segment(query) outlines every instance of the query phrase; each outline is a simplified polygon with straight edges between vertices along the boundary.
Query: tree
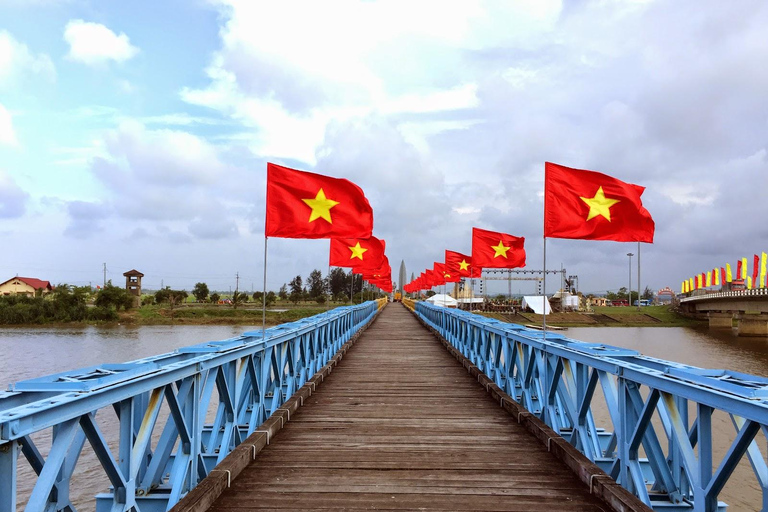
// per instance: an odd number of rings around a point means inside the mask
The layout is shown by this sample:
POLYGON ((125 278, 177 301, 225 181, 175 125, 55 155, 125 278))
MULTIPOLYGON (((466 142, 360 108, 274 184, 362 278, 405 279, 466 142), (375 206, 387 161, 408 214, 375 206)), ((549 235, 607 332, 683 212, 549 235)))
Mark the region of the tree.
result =
POLYGON ((330 272, 328 278, 328 287, 332 296, 336 299, 338 297, 342 294, 346 294, 350 289, 350 282, 346 273, 343 268, 335 267, 330 272))
POLYGON ((318 297, 325 295, 326 289, 326 280, 322 276, 321 270, 314 269, 310 274, 307 280, 308 295, 312 299, 317 300, 318 297))
POLYGON ((195 285, 192 291, 192 294, 198 302, 205 302, 209 294, 209 289, 206 283, 199 282, 195 284, 195 285))
POLYGON ((254 301, 255 302, 260 305, 265 303, 267 307, 271 305, 276 301, 277 295, 272 291, 267 292, 266 297, 266 301, 264 301, 264 296, 263 292, 258 291, 254 292, 252 296, 254 301))
POLYGON ((290 300, 295 304, 301 300, 303 293, 302 283, 302 279, 300 275, 298 275, 293 279, 289 283, 291 291, 290 296, 290 300))
POLYGON ((166 302, 173 308, 173 306, 177 305, 183 301, 187 298, 188 294, 185 290, 173 290, 169 287, 165 287, 167 288, 162 289, 155 293, 155 300, 158 304, 166 302))
POLYGON ((232 297, 232 303, 234 310, 241 304, 248 302, 248 293, 244 292, 235 291, 232 297))
POLYGON ((112 285, 111 281, 108 281, 106 285, 101 289, 96 298, 95 303, 96 307, 104 307, 108 308, 113 307, 118 311, 121 307, 127 310, 134 306, 134 296, 129 293, 126 289, 118 287, 112 285))
POLYGON ((279 298, 282 300, 287 300, 288 298, 287 285, 284 283, 280 288, 278 294, 279 298))
POLYGON ((650 287, 646 286, 642 294, 642 299, 646 299, 650 301, 653 301, 655 297, 655 293, 654 292, 650 287))
POLYGON ((219 302, 220 298, 220 296, 218 293, 214 292, 214 293, 210 295, 210 302, 215 304, 219 302))

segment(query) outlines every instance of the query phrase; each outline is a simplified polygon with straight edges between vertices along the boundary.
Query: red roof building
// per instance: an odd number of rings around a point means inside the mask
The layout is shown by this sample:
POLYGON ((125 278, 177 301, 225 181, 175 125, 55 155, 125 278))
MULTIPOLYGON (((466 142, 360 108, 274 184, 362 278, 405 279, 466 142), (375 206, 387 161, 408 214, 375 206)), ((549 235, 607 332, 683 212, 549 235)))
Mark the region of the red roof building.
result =
POLYGON ((17 276, 0 284, 0 295, 24 294, 29 296, 33 296, 39 293, 45 294, 51 292, 53 288, 49 281, 45 281, 35 278, 21 277, 17 276))

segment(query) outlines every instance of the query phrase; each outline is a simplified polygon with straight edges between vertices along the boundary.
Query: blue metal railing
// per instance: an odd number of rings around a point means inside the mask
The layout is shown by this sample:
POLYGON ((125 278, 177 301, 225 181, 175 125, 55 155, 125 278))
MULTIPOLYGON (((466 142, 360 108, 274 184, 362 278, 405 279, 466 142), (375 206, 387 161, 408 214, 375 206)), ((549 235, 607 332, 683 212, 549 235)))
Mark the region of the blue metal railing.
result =
POLYGON ((19 462, 25 460, 36 476, 25 511, 76 510, 69 497, 70 483, 87 439, 111 485, 111 492, 98 496, 96 510, 166 511, 176 503, 337 353, 343 344, 373 319, 382 302, 371 301, 357 306, 341 307, 309 318, 267 329, 244 333, 238 337, 180 348, 173 352, 120 364, 106 364, 23 381, 11 385, 8 392, 0 392, 0 512, 16 512, 19 462), (102 409, 116 412, 119 434, 117 453, 113 453, 95 415, 102 409), (43 432, 50 435, 50 449, 44 457, 35 440, 43 432))
POLYGON ((768 379, 726 370, 710 370, 644 356, 637 351, 601 344, 576 341, 554 332, 543 332, 461 311, 417 302, 415 312, 509 395, 545 422, 623 486, 656 510, 668 507, 707 512, 726 509, 718 496, 742 458, 747 455, 762 493, 762 510, 768 510, 768 466, 755 438, 759 433, 768 434, 768 379), (727 414, 734 427, 734 440, 717 438, 717 443, 728 443, 720 462, 713 455, 713 414, 727 414), (607 409, 605 429, 596 423, 597 408, 607 409))

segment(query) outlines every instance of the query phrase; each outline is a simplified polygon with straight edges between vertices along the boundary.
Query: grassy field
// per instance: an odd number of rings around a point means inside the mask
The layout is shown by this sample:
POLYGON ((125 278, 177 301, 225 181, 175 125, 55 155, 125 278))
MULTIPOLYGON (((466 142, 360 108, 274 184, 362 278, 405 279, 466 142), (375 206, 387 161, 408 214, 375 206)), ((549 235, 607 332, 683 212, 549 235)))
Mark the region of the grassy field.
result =
MULTIPOLYGON (((146 325, 170 325, 174 324, 197 325, 256 325, 262 322, 262 308, 254 304, 241 305, 236 309, 229 305, 191 304, 185 304, 171 309, 165 305, 161 306, 146 306, 121 313, 120 323, 146 325)), ((267 308, 266 317, 266 325, 276 325, 315 315, 345 304, 330 303, 322 305, 312 302, 294 304, 285 302, 273 305, 267 308)))
MULTIPOLYGON (((638 311, 637 307, 595 307, 593 313, 570 312, 566 313, 554 313, 547 316, 547 325, 567 327, 624 327, 628 326, 669 327, 690 327, 703 325, 701 321, 681 316, 676 313, 668 306, 644 306, 638 311)), ((480 313, 486 316, 513 323, 540 325, 542 321, 542 315, 527 313, 512 315, 504 313, 480 313)))

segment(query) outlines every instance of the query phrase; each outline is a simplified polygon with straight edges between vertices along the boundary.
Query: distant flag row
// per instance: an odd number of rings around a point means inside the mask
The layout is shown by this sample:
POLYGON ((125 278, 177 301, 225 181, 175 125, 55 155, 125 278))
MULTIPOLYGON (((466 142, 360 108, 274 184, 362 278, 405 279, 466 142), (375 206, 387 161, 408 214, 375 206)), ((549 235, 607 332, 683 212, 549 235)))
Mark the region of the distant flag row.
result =
POLYGON ((459 282, 461 278, 472 278, 481 277, 483 268, 517 268, 525 266, 526 255, 524 247, 524 238, 498 232, 490 231, 478 228, 472 228, 472 247, 471 256, 466 255, 455 251, 445 250, 445 262, 434 262, 433 267, 424 271, 415 279, 404 286, 404 291, 411 293, 452 282, 459 282))
POLYGON ((388 293, 392 292, 391 268, 385 253, 385 242, 373 236, 373 211, 361 188, 348 180, 325 176, 267 163, 267 183, 265 237, 309 239, 331 239, 330 252, 330 262, 331 266, 350 267, 353 273, 362 275, 364 280, 388 293))
POLYGON ((726 263, 725 267, 715 268, 698 274, 681 282, 681 293, 690 293, 695 290, 716 286, 725 286, 726 283, 732 283, 735 281, 742 285, 747 289, 760 288, 764 288, 768 287, 768 275, 767 270, 768 260, 768 256, 764 251, 759 255, 754 255, 751 275, 749 275, 748 268, 748 258, 743 258, 737 261, 736 266, 735 278, 730 263, 726 263))
MULTIPOLYGON (((373 211, 361 188, 350 181, 297 170, 268 163, 265 237, 331 239, 330 265, 349 267, 386 292, 392 292, 391 269, 384 253, 385 242, 372 236, 373 211)), ((639 199, 645 188, 594 171, 574 169, 547 162, 545 166, 544 217, 544 238, 653 242, 655 226, 652 218, 639 199)), ((470 256, 447 250, 444 262, 437 262, 404 288, 408 291, 427 289, 439 284, 458 281, 462 277, 479 277, 483 268, 517 268, 525 266, 524 238, 504 233, 472 228, 472 252, 470 256)))

